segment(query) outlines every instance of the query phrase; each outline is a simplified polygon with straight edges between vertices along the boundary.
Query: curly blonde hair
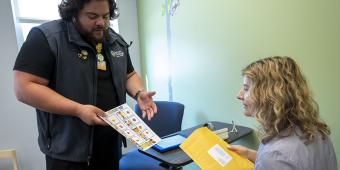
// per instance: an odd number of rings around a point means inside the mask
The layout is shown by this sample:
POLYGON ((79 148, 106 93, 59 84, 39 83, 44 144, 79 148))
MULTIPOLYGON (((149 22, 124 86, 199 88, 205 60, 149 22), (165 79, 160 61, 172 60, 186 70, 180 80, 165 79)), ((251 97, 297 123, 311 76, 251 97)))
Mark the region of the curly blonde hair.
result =
POLYGON ((323 137, 330 135, 330 130, 328 126, 319 119, 319 110, 318 105, 311 95, 307 82, 297 64, 292 58, 275 56, 258 60, 252 63, 242 70, 243 76, 247 76, 252 80, 251 97, 253 104, 252 108, 255 117, 261 126, 262 142, 265 143, 277 136, 288 136, 294 133, 294 127, 296 126, 300 128, 303 133, 301 137, 307 143, 313 142, 319 131, 323 137), (288 130, 288 134, 281 134, 282 130, 288 130))

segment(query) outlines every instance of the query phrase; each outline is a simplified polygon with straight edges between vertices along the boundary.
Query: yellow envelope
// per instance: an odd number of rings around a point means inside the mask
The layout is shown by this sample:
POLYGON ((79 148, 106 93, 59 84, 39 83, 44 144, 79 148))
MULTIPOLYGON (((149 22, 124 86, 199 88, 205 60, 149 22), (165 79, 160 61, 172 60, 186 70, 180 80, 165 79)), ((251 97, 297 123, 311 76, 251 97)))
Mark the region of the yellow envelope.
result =
POLYGON ((199 167, 204 170, 250 170, 254 169, 254 165, 251 161, 226 148, 229 145, 206 127, 202 127, 194 131, 180 146, 180 147, 199 167))

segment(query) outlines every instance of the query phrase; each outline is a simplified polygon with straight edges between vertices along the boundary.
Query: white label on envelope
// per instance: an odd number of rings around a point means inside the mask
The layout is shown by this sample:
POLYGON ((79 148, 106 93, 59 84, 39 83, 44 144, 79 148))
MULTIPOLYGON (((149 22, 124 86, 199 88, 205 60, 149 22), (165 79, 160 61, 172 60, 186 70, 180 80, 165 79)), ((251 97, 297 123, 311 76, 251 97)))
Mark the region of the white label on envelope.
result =
POLYGON ((211 148, 208 151, 209 155, 214 159, 223 167, 227 164, 232 160, 232 158, 228 153, 224 151, 220 145, 217 144, 215 145, 211 148))

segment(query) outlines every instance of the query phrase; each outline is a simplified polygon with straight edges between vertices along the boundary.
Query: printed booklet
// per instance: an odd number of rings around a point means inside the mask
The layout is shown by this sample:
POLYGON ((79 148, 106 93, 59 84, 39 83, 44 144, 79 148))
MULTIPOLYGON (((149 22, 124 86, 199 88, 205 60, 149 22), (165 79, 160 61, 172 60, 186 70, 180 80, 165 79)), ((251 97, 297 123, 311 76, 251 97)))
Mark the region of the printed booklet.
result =
POLYGON ((101 118, 121 134, 127 139, 137 146, 140 150, 144 150, 143 151, 148 149, 160 141, 161 139, 155 132, 151 130, 137 114, 125 103, 125 104, 121 105, 106 112, 106 116, 101 118))

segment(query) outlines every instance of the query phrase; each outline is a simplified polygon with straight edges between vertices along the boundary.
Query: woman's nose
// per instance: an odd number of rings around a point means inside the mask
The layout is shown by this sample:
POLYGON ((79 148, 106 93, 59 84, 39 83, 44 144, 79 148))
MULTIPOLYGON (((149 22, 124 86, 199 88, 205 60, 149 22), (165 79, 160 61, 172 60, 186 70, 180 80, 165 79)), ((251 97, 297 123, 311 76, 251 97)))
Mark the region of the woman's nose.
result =
POLYGON ((238 92, 237 97, 238 98, 236 99, 243 100, 243 90, 242 89, 238 92))

